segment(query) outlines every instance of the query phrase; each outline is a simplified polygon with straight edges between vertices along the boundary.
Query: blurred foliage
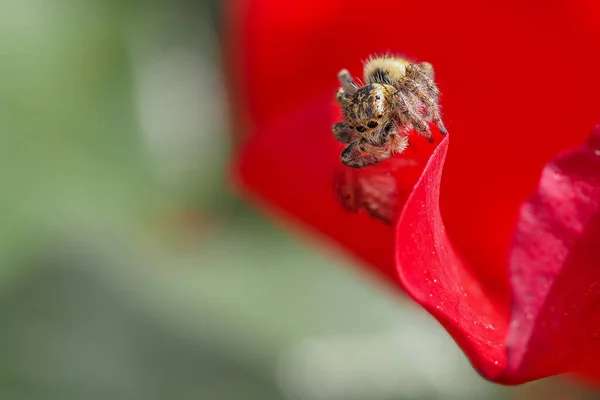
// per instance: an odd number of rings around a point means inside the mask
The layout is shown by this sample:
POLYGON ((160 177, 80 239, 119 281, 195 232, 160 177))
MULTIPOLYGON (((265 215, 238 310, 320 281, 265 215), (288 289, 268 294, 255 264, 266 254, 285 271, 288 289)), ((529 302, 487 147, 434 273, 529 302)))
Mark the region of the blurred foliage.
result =
MULTIPOLYGON (((359 272, 354 263, 327 246, 307 245, 264 221, 231 195, 225 178, 230 151, 226 98, 220 69, 217 2, 193 1, 140 2, 109 0, 5 0, 0 7, 0 223, 0 313, 3 323, 0 332, 0 399, 248 399, 363 400, 449 398, 502 398, 523 392, 491 385, 480 379, 454 344, 430 317, 373 279, 359 272)), ((536 385, 528 385, 529 393, 536 393, 536 385)))

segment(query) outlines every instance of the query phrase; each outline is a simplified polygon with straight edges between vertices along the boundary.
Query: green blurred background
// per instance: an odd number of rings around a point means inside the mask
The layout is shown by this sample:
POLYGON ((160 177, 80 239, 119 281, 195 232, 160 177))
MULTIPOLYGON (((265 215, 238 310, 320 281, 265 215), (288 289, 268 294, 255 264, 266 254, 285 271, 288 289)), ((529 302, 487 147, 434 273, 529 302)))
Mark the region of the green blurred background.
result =
POLYGON ((0 399, 261 399, 322 400, 594 398, 594 394, 554 380, 531 384, 515 389, 488 384, 476 374, 450 338, 428 315, 358 269, 348 257, 274 226, 230 192, 225 171, 231 152, 231 131, 221 68, 228 61, 220 59, 219 8, 218 1, 3 0, 0 5, 0 302, 0 399))

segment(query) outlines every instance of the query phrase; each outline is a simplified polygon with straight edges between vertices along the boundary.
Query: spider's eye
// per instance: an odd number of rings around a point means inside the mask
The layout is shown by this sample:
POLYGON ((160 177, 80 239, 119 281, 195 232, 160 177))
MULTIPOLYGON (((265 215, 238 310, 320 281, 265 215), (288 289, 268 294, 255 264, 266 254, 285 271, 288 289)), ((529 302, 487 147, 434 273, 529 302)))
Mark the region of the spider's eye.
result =
POLYGON ((388 122, 384 128, 385 133, 389 133, 391 129, 392 129, 394 125, 392 121, 388 122))
POLYGON ((368 128, 374 128, 378 126, 378 123, 375 121, 369 121, 367 125, 368 128))
POLYGON ((356 129, 358 132, 362 132, 361 133, 366 131, 367 130, 364 126, 360 125, 356 127, 356 129))

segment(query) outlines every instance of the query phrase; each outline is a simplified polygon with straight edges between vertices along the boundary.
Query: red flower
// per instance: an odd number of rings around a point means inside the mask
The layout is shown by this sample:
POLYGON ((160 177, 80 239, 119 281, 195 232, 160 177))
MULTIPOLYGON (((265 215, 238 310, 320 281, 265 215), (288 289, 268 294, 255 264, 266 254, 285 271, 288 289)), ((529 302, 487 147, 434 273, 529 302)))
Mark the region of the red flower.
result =
POLYGON ((232 91, 241 100, 245 132, 253 132, 241 152, 236 166, 237 182, 244 192, 268 207, 342 245, 407 292, 440 321, 470 358, 475 367, 488 379, 513 384, 574 370, 600 379, 600 130, 598 126, 586 143, 586 138, 600 115, 600 12, 594 0, 535 2, 507 1, 431 1, 427 3, 385 0, 380 2, 295 0, 238 0, 229 15, 230 71, 235 78, 232 91), (350 174, 340 167, 339 146, 330 133, 339 112, 332 106, 337 72, 344 67, 359 77, 362 59, 389 51, 434 64, 442 98, 443 113, 450 135, 435 147, 413 136, 408 153, 382 165, 350 174), (344 210, 334 196, 333 181, 341 172, 349 186, 348 199, 364 207, 371 192, 384 194, 383 204, 397 204, 395 226, 390 227, 364 213, 344 210), (406 159, 418 162, 407 166, 406 159))

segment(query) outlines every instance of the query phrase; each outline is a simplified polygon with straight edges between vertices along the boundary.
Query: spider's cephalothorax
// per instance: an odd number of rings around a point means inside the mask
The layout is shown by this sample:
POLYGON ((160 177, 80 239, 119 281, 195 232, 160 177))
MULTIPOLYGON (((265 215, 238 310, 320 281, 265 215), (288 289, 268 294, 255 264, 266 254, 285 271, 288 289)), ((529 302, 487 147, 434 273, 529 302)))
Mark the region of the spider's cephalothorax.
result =
POLYGON ((433 80, 433 68, 429 63, 414 64, 399 57, 378 57, 369 59, 365 64, 364 75, 366 85, 359 87, 346 69, 337 74, 341 85, 336 95, 336 99, 341 105, 345 121, 334 124, 333 133, 339 141, 348 145, 341 155, 341 161, 349 167, 358 168, 373 165, 405 150, 408 145, 407 132, 413 128, 432 142, 433 138, 427 122, 431 121, 436 124, 442 134, 447 134, 441 118, 438 101, 439 92, 433 80))

